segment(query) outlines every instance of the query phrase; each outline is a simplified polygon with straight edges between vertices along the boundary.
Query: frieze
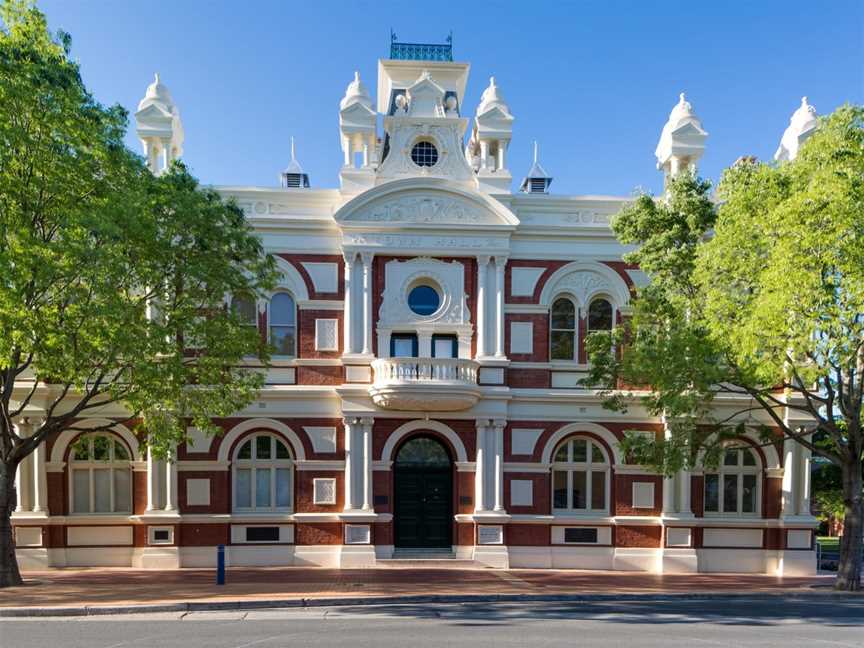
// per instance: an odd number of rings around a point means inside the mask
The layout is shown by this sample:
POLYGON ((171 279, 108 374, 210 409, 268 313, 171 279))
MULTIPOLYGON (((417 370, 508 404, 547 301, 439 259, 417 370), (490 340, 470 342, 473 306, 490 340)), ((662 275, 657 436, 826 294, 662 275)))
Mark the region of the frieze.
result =
POLYGON ((464 201, 427 195, 409 195, 381 204, 377 204, 351 215, 348 221, 413 223, 422 224, 472 224, 495 223, 497 219, 486 213, 469 205, 464 201))
POLYGON ((378 247, 404 249, 426 249, 430 250, 449 249, 470 249, 474 250, 491 249, 502 249, 508 247, 507 239, 490 237, 439 236, 433 235, 407 235, 380 233, 361 233, 345 232, 343 240, 344 245, 354 246, 378 247))

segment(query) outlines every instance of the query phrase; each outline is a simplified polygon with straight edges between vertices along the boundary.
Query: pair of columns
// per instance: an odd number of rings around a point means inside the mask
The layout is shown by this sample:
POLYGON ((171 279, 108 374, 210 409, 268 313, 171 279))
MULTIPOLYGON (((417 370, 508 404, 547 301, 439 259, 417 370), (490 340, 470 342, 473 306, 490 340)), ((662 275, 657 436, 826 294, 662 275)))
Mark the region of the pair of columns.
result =
MULTIPOLYGON (((17 496, 15 513, 27 513, 48 514, 47 502, 46 445, 44 441, 29 455, 20 463, 16 472, 15 481, 17 496)), ((32 435, 34 431, 39 428, 42 422, 32 419, 24 419, 16 425, 17 433, 23 437, 32 435)))
MULTIPOLYGON (((802 517, 811 517, 810 487, 811 489, 810 479, 812 455, 812 451, 794 440, 786 438, 783 447, 784 457, 783 464, 782 501, 782 514, 784 518, 797 516, 802 517)), ((809 435, 807 441, 813 438, 809 435)))
POLYGON ((490 355, 487 351, 486 331, 488 318, 487 309, 486 285, 489 263, 494 259, 495 274, 494 345, 494 357, 499 358, 504 358, 504 273, 507 261, 507 256, 481 256, 477 256, 478 268, 477 307, 477 357, 481 358, 490 355))
POLYGON ((374 253, 349 251, 344 253, 344 280, 345 302, 343 317, 343 354, 349 354, 357 352, 354 342, 353 330, 354 302, 353 296, 354 268, 358 255, 361 261, 362 307, 360 315, 363 322, 362 347, 359 353, 366 355, 372 355, 372 264, 374 257, 374 253))
MULTIPOLYGON (((491 140, 480 140, 480 168, 483 170, 491 170, 490 157, 489 151, 491 140)), ((497 159, 496 170, 501 170, 506 168, 506 161, 505 157, 506 147, 506 140, 497 140, 497 159)))
POLYGON ((177 487, 177 475, 176 448, 166 460, 158 460, 154 457, 152 449, 148 447, 147 454, 147 494, 146 513, 167 512, 174 513, 178 512, 177 487), (164 487, 164 505, 160 501, 159 494, 162 487, 164 487))
POLYGON ((503 501, 503 470, 504 448, 504 429, 506 421, 498 419, 493 420, 479 419, 476 422, 476 432, 475 503, 475 513, 480 513, 492 511, 501 513, 505 512, 503 501))
POLYGON ((362 168, 367 168, 374 164, 376 160, 377 137, 375 133, 364 135, 345 135, 343 144, 344 162, 344 167, 354 167, 354 157, 357 152, 362 152, 363 156, 362 163, 362 168))
POLYGON ((671 477, 665 477, 663 481, 663 502, 662 513, 663 517, 693 517, 691 497, 691 472, 683 469, 671 477), (676 501, 676 492, 677 494, 677 504, 676 501))
POLYGON ((372 441, 372 430, 374 419, 369 417, 357 418, 353 417, 344 419, 345 435, 344 510, 370 512, 374 511, 373 496, 372 441))

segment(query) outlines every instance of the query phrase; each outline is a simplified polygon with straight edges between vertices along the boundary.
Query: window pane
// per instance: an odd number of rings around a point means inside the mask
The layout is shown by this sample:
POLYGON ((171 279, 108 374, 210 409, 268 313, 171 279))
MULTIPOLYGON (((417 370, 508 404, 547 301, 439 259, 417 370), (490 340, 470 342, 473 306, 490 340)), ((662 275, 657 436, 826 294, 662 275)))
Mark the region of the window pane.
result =
POLYGON ((114 445, 114 456, 115 460, 125 461, 129 459, 128 452, 123 444, 115 440, 114 445))
POLYGON ((587 473, 584 471, 572 471, 572 477, 573 481, 572 486, 572 493, 573 509, 587 509, 587 495, 586 491, 587 487, 587 473))
POLYGON ((256 493, 255 504, 256 508, 267 508, 271 507, 271 469, 258 469, 255 471, 256 477, 256 493))
POLYGON ((251 459, 252 455, 251 440, 249 440, 242 445, 240 450, 238 454, 238 459, 251 459))
POLYGON ((276 507, 291 507, 290 478, 290 469, 284 468, 279 468, 276 473, 276 507))
POLYGON ((233 298, 231 305, 232 311, 245 325, 253 326, 257 326, 257 309, 254 301, 247 295, 238 295, 233 298))
POLYGON ((568 462, 568 449, 569 443, 565 443, 560 445, 557 451, 555 456, 554 461, 559 462, 568 462))
POLYGON ((412 337, 402 336, 392 338, 392 343, 393 357, 414 357, 415 353, 416 338, 412 337))
POLYGON ((742 505, 742 513, 755 513, 756 509, 757 475, 743 475, 743 482, 742 505))
POLYGON ((437 358, 451 358, 456 357, 456 348, 455 339, 451 338, 436 338, 434 341, 433 356, 437 358))
POLYGON ((606 299, 596 299, 589 305, 588 322, 588 327, 590 331, 607 330, 612 330, 612 306, 606 299))
POLYGON ((726 450, 724 454, 724 459, 723 464, 726 466, 738 466, 738 450, 726 450))
POLYGON ((550 335, 551 351, 551 358, 554 360, 571 360, 575 359, 574 350, 574 335, 572 331, 557 331, 553 330, 550 335))
POLYGON ((118 512, 124 512, 131 511, 131 490, 130 471, 125 469, 114 469, 114 481, 115 501, 114 510, 118 512))
POLYGON ((441 300, 440 296, 436 290, 430 286, 425 285, 421 285, 412 289, 408 296, 408 304, 410 309, 418 315, 427 316, 436 312, 440 306, 441 300))
POLYGON ((584 439, 575 439, 573 442, 573 457, 572 461, 577 462, 587 462, 587 450, 588 442, 584 439))
POLYGON ((73 446, 74 460, 80 460, 82 461, 92 459, 90 450, 92 437, 85 436, 83 437, 79 437, 73 446))
POLYGON ((276 459, 290 459, 290 454, 286 446, 281 442, 277 440, 276 443, 276 459))
POLYGON ((247 508, 251 507, 251 492, 250 469, 240 469, 235 472, 235 498, 236 506, 242 508, 247 508))
POLYGON ((567 508, 567 471, 553 471, 554 495, 554 508, 559 509, 563 509, 567 508))
POLYGON ((107 438, 103 436, 98 436, 93 439, 94 459, 101 461, 107 461, 110 457, 110 449, 111 441, 107 438))
POLYGON ((605 463, 605 458, 603 454, 598 445, 591 443, 592 453, 592 463, 605 463))
POLYGON ((271 437, 267 436, 258 436, 256 439, 256 459, 271 459, 271 437))
POLYGON ((723 511, 727 513, 733 513, 738 511, 738 502, 737 498, 738 492, 738 475, 724 475, 723 484, 723 511))
POLYGON ((103 513, 111 512, 111 469, 97 469, 93 471, 95 500, 94 504, 95 508, 94 512, 103 513))
POLYGON ((594 471, 596 472, 592 472, 591 508, 596 510, 601 509, 605 509, 606 505, 605 494, 605 481, 606 473, 604 472, 594 471))
POLYGON ((88 513, 90 505, 89 494, 89 470, 73 470, 73 513, 88 513))
POLYGON ((270 326, 270 343, 275 349, 275 354, 283 356, 293 356, 295 352, 295 330, 293 326, 275 326, 270 326))
POLYGON ((566 329, 573 330, 575 327, 575 308, 572 302, 568 299, 559 299, 554 302, 551 313, 551 324, 550 328, 555 329, 566 329))
POLYGON ((705 510, 711 512, 719 512, 719 475, 715 474, 710 474, 705 476, 705 510))
POLYGON ((754 455, 752 451, 748 450, 743 450, 743 465, 748 466, 756 466, 756 460, 754 455))
POLYGON ((283 293, 278 293, 271 299, 269 320, 271 325, 277 327, 293 327, 295 323, 295 315, 294 302, 290 295, 283 293))

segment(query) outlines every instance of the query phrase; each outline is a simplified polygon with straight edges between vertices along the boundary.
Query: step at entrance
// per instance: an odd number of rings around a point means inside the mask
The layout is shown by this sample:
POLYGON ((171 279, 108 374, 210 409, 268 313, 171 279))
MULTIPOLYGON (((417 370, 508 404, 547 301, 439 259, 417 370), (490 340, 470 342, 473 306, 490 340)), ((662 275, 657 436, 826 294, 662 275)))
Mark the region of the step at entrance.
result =
POLYGON ((445 549, 397 548, 394 552, 393 557, 389 559, 379 559, 375 562, 379 567, 400 569, 469 569, 478 567, 474 560, 457 558, 452 550, 445 549))

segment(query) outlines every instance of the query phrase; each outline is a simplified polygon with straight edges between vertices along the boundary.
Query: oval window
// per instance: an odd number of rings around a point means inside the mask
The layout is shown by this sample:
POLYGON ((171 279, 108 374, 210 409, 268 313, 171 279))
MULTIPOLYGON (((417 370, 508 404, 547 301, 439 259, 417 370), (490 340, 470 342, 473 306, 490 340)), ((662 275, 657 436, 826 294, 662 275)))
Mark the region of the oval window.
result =
POLYGON ((428 141, 420 141, 415 144, 411 151, 411 160, 417 165, 423 167, 432 167, 438 162, 438 153, 437 149, 433 143, 428 141))
POLYGON ((440 295, 435 289, 427 285, 419 285, 412 289, 408 296, 408 304, 411 311, 418 315, 427 316, 432 314, 437 311, 440 305, 440 295))

